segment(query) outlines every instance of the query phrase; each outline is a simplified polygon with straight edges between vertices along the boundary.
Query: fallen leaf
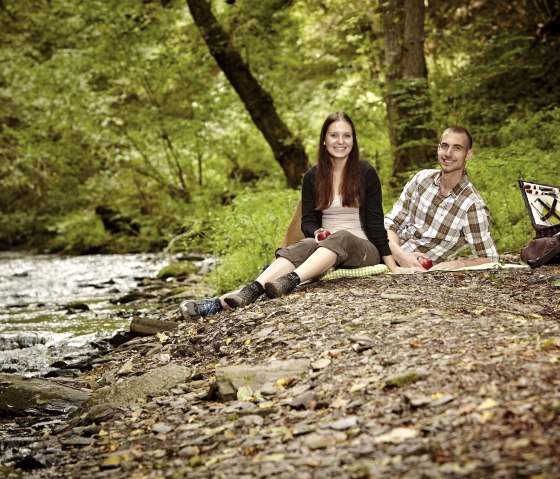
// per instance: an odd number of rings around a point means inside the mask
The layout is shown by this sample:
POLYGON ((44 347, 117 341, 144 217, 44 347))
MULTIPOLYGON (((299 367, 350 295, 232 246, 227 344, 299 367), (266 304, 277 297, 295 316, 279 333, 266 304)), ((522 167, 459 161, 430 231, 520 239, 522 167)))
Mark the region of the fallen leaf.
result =
POLYGON ((352 393, 356 392, 361 391, 367 388, 368 384, 369 383, 356 383, 351 386, 350 391, 352 393))
POLYGON ((519 439, 509 439, 505 441, 504 446, 505 449, 508 450, 523 448, 528 446, 531 444, 531 440, 528 438, 521 438, 519 439))
POLYGON ((237 399, 241 401, 248 401, 253 398, 254 394, 253 390, 250 386, 246 385, 241 387, 237 390, 237 399))
POLYGON ((477 411, 482 411, 487 410, 493 408, 497 406, 497 402, 493 399, 489 398, 485 400, 479 405, 476 408, 477 411))
POLYGON ((481 424, 485 424, 493 418, 494 412, 489 410, 484 410, 486 411, 483 411, 480 421, 481 424))

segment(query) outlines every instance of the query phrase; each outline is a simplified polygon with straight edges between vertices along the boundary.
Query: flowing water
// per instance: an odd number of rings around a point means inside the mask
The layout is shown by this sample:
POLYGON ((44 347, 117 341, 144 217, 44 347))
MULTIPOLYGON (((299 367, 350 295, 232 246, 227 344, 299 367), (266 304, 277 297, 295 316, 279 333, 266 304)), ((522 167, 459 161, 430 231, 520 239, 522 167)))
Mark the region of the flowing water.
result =
POLYGON ((0 253, 0 373, 15 373, 30 376, 41 375, 48 371, 56 361, 69 359, 85 352, 92 341, 108 337, 118 330, 128 329, 130 317, 123 313, 123 306, 113 304, 118 298, 135 289, 142 279, 155 276, 161 268, 170 262, 170 256, 145 254, 129 255, 100 255, 78 256, 29 255, 0 253))

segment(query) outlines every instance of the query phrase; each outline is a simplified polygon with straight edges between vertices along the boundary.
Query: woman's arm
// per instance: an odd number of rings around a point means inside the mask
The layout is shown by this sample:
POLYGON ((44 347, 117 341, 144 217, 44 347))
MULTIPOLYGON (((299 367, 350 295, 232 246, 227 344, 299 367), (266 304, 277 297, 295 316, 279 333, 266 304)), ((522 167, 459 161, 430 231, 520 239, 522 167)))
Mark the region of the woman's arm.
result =
POLYGON ((314 167, 305 173, 303 180, 302 191, 302 209, 301 230, 306 238, 313 238, 315 231, 322 227, 322 212, 317 210, 316 211, 315 192, 315 186, 316 168, 314 167))

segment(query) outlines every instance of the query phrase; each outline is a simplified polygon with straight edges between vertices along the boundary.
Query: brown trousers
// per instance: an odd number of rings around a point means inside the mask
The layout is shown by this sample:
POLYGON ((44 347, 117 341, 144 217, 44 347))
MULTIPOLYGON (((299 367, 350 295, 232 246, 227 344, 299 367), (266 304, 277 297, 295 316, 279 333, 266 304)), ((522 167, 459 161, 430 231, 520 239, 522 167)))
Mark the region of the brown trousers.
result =
POLYGON ((333 251, 337 256, 335 267, 344 268, 356 268, 366 266, 371 266, 381 263, 381 258, 378 250, 370 241, 359 238, 347 231, 339 231, 332 234, 327 238, 319 243, 316 242, 314 238, 307 238, 299 241, 285 248, 282 247, 276 250, 275 254, 277 258, 282 257, 291 262, 296 268, 306 261, 318 248, 323 247, 333 251))

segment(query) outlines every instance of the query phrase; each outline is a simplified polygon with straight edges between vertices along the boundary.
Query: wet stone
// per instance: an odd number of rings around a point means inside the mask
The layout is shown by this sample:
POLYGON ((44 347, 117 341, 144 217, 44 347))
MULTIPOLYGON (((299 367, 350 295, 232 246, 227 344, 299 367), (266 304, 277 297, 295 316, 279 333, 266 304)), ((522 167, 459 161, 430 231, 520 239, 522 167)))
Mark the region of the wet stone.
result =
POLYGON ((167 433, 173 430, 174 426, 164 423, 156 423, 152 428, 152 432, 157 433, 167 433))
POLYGON ((62 445, 65 446, 71 447, 72 446, 88 446, 94 443, 93 439, 80 436, 76 436, 71 438, 60 441, 62 445))
POLYGON ((336 444, 336 438, 332 435, 327 435, 315 433, 312 433, 306 436, 305 436, 303 440, 304 444, 312 450, 318 449, 322 449, 327 448, 336 444))

